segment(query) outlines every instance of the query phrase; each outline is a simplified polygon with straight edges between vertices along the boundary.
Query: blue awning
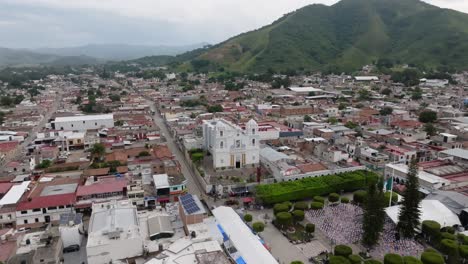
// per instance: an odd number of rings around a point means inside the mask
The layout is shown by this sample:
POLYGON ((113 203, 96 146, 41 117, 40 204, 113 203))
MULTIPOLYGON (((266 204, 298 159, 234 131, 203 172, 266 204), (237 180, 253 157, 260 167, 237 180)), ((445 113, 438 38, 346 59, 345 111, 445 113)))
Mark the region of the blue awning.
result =
POLYGON ((241 257, 240 257, 236 259, 236 263, 239 264, 247 264, 243 258, 241 257))
POLYGON ((217 224, 217 227, 223 236, 223 241, 225 241, 229 240, 229 237, 228 236, 220 224, 217 224))

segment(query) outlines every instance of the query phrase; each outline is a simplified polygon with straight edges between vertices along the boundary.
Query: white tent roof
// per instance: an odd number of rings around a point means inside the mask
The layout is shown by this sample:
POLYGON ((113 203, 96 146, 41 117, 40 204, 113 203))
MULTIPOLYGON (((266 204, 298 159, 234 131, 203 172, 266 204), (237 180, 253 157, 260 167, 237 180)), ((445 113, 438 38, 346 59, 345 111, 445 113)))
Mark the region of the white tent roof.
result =
MULTIPOLYGON (((442 226, 446 226, 461 225, 460 221, 457 215, 455 214, 438 200, 422 200, 420 206, 421 210, 421 214, 420 221, 431 220, 438 222, 442 226)), ((400 209, 400 205, 390 207, 386 208, 387 215, 391 218, 394 223, 398 223, 398 217, 400 209)))
POLYGON ((8 192, 0 201, 0 206, 2 205, 15 204, 19 201, 27 189, 30 182, 31 181, 25 181, 21 183, 22 184, 12 186, 8 192))
POLYGON ((245 263, 250 264, 276 264, 278 263, 270 253, 262 244, 258 237, 253 234, 240 217, 231 207, 221 206, 214 209, 212 212, 218 223, 226 233, 232 243, 240 254, 245 263))

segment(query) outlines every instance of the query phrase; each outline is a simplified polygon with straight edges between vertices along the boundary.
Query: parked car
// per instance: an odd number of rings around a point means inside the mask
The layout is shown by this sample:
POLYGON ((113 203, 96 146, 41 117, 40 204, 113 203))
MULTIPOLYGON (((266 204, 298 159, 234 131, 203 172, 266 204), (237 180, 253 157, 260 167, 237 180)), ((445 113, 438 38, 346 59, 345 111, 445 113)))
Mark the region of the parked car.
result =
POLYGON ((69 246, 64 248, 63 251, 64 253, 68 253, 78 251, 80 250, 80 246, 78 245, 71 245, 69 246))

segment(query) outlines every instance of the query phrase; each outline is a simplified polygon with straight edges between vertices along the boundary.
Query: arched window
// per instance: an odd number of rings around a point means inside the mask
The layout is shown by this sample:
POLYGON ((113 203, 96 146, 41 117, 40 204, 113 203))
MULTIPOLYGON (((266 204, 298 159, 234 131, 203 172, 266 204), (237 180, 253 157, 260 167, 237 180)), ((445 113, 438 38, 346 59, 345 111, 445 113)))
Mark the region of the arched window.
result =
POLYGON ((252 129, 252 134, 255 134, 255 128, 252 129))
POLYGON ((220 137, 223 137, 223 131, 221 129, 220 133, 220 137))
POLYGON ((252 146, 255 146, 256 142, 255 139, 252 139, 252 146))
POLYGON ((224 146, 224 142, 222 140, 220 143, 220 148, 222 149, 224 146))

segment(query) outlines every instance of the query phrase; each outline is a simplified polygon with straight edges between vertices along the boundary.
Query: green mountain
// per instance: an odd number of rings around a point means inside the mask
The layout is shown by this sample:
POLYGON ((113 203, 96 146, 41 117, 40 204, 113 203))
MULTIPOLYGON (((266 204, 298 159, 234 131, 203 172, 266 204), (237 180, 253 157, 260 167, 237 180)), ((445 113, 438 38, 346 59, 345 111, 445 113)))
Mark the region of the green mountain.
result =
POLYGON ((271 68, 275 70, 300 69, 321 70, 330 69, 336 71, 351 71, 382 58, 390 59, 398 63, 412 64, 433 68, 443 65, 460 69, 468 69, 468 14, 436 7, 417 0, 343 0, 334 5, 328 6, 315 4, 307 6, 285 16, 271 24, 260 29, 242 34, 212 47, 192 60, 202 61, 209 61, 210 65, 236 71, 253 71, 260 72, 271 68))

